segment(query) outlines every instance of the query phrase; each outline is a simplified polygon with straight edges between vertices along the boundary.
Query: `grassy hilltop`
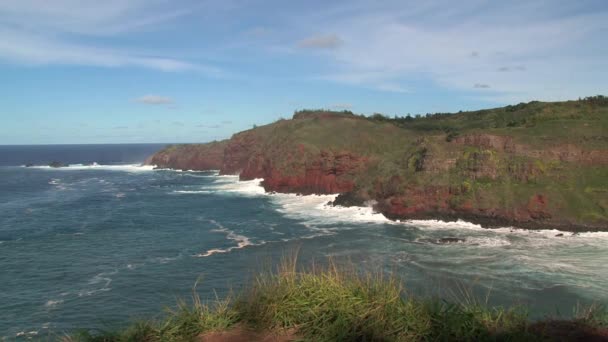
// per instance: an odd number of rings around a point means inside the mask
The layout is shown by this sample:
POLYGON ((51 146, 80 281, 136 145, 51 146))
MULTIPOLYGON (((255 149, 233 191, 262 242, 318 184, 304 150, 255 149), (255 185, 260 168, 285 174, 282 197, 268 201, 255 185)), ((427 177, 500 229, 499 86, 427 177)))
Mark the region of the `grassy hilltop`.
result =
POLYGON ((226 141, 209 144, 172 146, 152 157, 148 162, 163 167, 202 169, 208 155, 214 157, 207 169, 219 169, 221 173, 240 174, 242 179, 264 178, 263 184, 267 191, 306 193, 340 193, 336 205, 361 205, 366 202, 388 217, 396 219, 464 219, 490 226, 505 225, 534 228, 555 228, 569 230, 608 230, 608 101, 607 97, 597 96, 576 101, 558 102, 533 102, 480 111, 432 114, 400 117, 377 114, 368 117, 351 113, 320 110, 307 110, 296 112, 291 120, 281 120, 238 133, 226 141), (189 163, 176 163, 177 159, 193 161, 189 163))
POLYGON ((602 341, 608 338, 608 314, 599 306, 576 310, 574 318, 568 320, 549 318, 534 322, 529 320, 525 307, 489 307, 463 291, 450 301, 411 296, 397 279, 383 274, 363 274, 348 266, 338 266, 333 263, 324 268, 300 269, 293 259, 285 262, 274 272, 259 275, 242 294, 204 304, 195 295, 192 303, 181 302, 176 309, 170 310, 165 318, 157 321, 138 321, 120 331, 86 332, 65 337, 63 342, 194 341, 232 342, 241 341, 440 341, 602 341))

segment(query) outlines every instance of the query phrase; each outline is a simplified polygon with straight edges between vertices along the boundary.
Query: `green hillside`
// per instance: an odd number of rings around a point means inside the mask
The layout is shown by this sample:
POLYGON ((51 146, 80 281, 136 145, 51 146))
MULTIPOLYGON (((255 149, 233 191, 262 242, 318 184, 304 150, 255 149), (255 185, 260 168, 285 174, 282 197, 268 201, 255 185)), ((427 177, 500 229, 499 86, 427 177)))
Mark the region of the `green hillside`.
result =
MULTIPOLYGON (((367 201, 386 216, 397 219, 464 219, 490 226, 505 225, 534 228, 555 228, 571 230, 608 230, 608 97, 596 96, 575 101, 559 102, 533 102, 486 110, 454 113, 442 113, 400 117, 375 114, 369 117, 345 111, 305 110, 296 112, 291 120, 282 120, 235 134, 229 141, 217 145, 223 147, 223 160, 219 168, 224 173, 239 173, 243 179, 264 178, 263 184, 268 191, 307 193, 342 193, 336 204, 362 204, 367 201)), ((177 146, 170 152, 177 155, 191 154, 192 146, 177 146)))

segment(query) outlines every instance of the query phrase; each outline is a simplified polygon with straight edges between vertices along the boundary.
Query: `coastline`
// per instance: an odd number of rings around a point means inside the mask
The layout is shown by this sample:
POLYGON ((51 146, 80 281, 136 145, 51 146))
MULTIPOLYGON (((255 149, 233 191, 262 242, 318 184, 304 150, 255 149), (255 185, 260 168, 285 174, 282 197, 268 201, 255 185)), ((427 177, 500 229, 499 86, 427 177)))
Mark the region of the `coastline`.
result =
POLYGON ((482 228, 492 230, 504 228, 537 231, 555 231, 555 235, 567 233, 579 234, 580 233, 608 232, 608 227, 601 226, 583 225, 568 223, 561 224, 542 221, 529 221, 527 222, 515 221, 500 217, 490 217, 464 213, 458 214, 448 214, 437 212, 433 214, 414 215, 407 217, 392 215, 377 210, 372 206, 361 205, 361 201, 340 201, 339 199, 341 194, 313 193, 270 191, 266 190, 263 184, 264 179, 260 178, 242 180, 239 174, 224 174, 219 170, 215 169, 203 170, 192 170, 174 169, 169 167, 161 168, 154 166, 153 170, 168 170, 176 172, 218 172, 217 176, 230 177, 239 177, 239 182, 246 182, 255 181, 259 182, 258 186, 263 189, 264 193, 268 195, 277 194, 282 194, 300 196, 334 196, 334 199, 326 204, 337 207, 369 209, 373 210, 373 213, 378 214, 395 223, 399 223, 411 221, 438 221, 447 223, 452 222, 463 222, 474 225, 478 225, 482 228))

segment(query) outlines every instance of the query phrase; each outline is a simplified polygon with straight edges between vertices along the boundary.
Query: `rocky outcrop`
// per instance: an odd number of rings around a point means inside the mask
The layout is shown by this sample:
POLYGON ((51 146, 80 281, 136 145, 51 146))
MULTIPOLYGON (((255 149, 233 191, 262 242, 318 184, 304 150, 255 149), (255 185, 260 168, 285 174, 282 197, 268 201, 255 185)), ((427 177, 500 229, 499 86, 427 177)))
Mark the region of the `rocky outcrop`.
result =
POLYGON ((584 225, 562 220, 554 220, 548 206, 548 199, 542 194, 533 195, 526 204, 519 207, 508 209, 497 207, 487 207, 475 205, 470 201, 454 202, 454 194, 460 190, 437 187, 424 187, 409 190, 404 194, 384 199, 375 206, 376 210, 393 219, 440 219, 448 221, 462 219, 488 227, 515 226, 523 228, 544 229, 551 226, 566 230, 597 230, 602 226, 584 225))
POLYGON ((267 191, 288 192, 295 192, 305 194, 331 194, 348 192, 353 190, 355 185, 352 179, 353 176, 359 172, 363 172, 367 159, 348 153, 335 153, 322 151, 318 157, 307 163, 304 168, 303 172, 293 175, 287 175, 278 170, 271 169, 263 183, 264 186, 267 191))
POLYGON ((68 166, 67 164, 57 161, 52 161, 48 166, 52 168, 59 168, 68 166))
POLYGON ((345 152, 336 153, 328 151, 321 151, 317 156, 307 158, 301 162, 293 162, 290 169, 276 167, 275 163, 270 159, 261 155, 255 155, 241 174, 241 179, 245 180, 257 178, 265 179, 262 184, 267 191, 274 192, 309 194, 331 194, 348 192, 353 190, 355 185, 352 179, 357 173, 362 172, 368 159, 345 152))
POLYGON ((204 144, 171 145, 149 157, 145 162, 146 165, 154 165, 158 168, 167 168, 183 170, 219 170, 222 166, 224 158, 224 151, 227 141, 204 144))
POLYGON ((239 175, 247 166, 256 148, 259 148, 260 139, 253 130, 246 131, 236 134, 230 139, 226 145, 221 166, 220 173, 225 174, 239 175))

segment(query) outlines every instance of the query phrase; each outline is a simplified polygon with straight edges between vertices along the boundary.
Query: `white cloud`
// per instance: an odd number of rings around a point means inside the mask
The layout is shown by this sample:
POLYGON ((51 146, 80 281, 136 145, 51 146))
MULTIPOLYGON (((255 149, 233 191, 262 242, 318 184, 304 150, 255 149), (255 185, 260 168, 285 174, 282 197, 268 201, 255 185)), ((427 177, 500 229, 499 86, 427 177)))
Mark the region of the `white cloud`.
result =
POLYGON ((134 100, 137 102, 145 104, 154 105, 162 105, 171 104, 174 102, 171 98, 163 96, 155 95, 144 95, 134 100))
POLYGON ((82 65, 106 67, 117 67, 134 66, 165 71, 202 70, 212 74, 221 72, 213 68, 203 67, 175 59, 158 57, 150 57, 117 50, 93 47, 63 42, 44 37, 24 34, 12 31, 0 30, 0 59, 20 64, 45 65, 51 64, 64 65, 82 65))
POLYGON ((85 0, 55 0, 51 3, 43 0, 6 0, 0 2, 0 59, 15 64, 44 65, 74 65, 104 67, 138 67, 168 72, 191 70, 201 72, 213 76, 220 76, 224 73, 218 68, 185 61, 179 58, 166 55, 166 51, 158 52, 154 48, 138 49, 134 47, 124 48, 113 48, 95 42, 95 38, 101 36, 112 37, 121 37, 137 30, 156 30, 165 23, 193 12, 192 8, 177 9, 163 0, 134 0, 130 1, 114 0, 99 1, 85 0))
POLYGON ((326 58, 327 70, 314 78, 392 92, 417 92, 411 85, 425 83, 449 89, 468 92, 473 96, 491 96, 492 100, 498 99, 521 100, 533 99, 558 100, 608 91, 608 84, 601 82, 600 73, 608 78, 608 68, 600 66, 608 51, 605 45, 596 43, 608 27, 608 11, 582 11, 575 3, 563 2, 561 7, 544 1, 519 1, 480 6, 479 1, 469 0, 455 7, 441 1, 405 4, 401 1, 379 5, 357 2, 360 6, 320 18, 318 22, 302 21, 300 30, 312 27, 317 32, 335 32, 341 43, 339 49, 326 49, 326 53, 314 57, 326 58))
POLYGON ((86 35, 111 35, 159 24, 177 17, 188 14, 188 10, 168 7, 166 1, 160 0, 107 0, 103 1, 87 0, 54 0, 50 3, 45 0, 5 0, 0 3, 0 21, 4 26, 15 27, 26 31, 81 34, 86 35))

